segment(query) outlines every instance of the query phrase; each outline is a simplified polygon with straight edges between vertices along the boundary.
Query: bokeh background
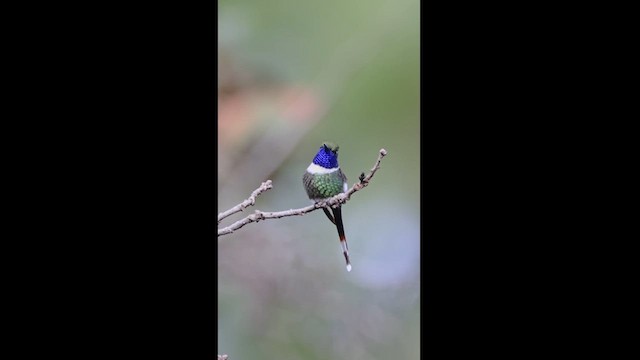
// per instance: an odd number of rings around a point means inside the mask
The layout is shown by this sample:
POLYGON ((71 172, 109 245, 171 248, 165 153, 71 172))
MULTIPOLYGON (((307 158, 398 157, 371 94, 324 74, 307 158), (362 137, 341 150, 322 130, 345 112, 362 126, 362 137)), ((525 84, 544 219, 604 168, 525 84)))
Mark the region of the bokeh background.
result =
POLYGON ((224 227, 257 209, 270 212, 310 205, 302 184, 302 176, 323 140, 340 144, 339 161, 352 186, 361 172, 371 170, 381 147, 389 152, 369 186, 356 194, 343 208, 343 217, 354 271, 347 273, 335 228, 320 210, 306 215, 250 224, 230 235, 218 238, 218 354, 228 354, 231 360, 284 359, 419 359, 420 276, 419 129, 419 0, 382 1, 319 1, 309 2, 241 0, 220 0, 218 4, 218 175, 219 213, 239 203, 263 182, 271 178, 274 188, 262 194, 254 207, 224 220, 219 226, 224 227))

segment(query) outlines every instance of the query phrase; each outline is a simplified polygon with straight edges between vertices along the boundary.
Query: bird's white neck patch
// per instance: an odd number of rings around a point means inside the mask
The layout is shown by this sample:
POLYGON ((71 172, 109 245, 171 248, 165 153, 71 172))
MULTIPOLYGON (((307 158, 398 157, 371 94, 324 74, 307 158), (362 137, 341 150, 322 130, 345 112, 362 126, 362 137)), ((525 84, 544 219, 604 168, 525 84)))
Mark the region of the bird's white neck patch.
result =
POLYGON ((332 173, 339 170, 339 167, 328 169, 318 165, 312 163, 308 166, 307 171, 311 174, 325 174, 332 173))

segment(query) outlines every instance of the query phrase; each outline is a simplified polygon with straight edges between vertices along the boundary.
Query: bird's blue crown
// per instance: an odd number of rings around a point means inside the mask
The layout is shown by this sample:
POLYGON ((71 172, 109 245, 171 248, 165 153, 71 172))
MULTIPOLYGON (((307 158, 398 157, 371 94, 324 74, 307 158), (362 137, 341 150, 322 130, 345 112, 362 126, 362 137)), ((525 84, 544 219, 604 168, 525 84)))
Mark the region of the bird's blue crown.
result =
POLYGON ((338 167, 338 151, 339 147, 337 145, 330 143, 324 143, 320 148, 313 160, 313 163, 324 168, 330 169, 338 167))

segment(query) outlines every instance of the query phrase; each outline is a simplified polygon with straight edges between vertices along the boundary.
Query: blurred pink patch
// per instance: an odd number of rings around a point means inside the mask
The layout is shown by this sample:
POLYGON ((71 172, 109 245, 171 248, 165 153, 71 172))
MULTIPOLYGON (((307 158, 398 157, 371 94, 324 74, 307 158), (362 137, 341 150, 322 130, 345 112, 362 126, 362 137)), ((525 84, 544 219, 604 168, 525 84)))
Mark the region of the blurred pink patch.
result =
POLYGON ((303 122, 310 121, 319 110, 320 106, 320 99, 314 92, 312 89, 297 86, 295 87, 290 87, 284 90, 279 101, 279 105, 282 107, 281 115, 284 119, 293 122, 303 122))
POLYGON ((218 120, 219 142, 224 146, 235 143, 240 138, 242 138, 250 126, 252 121, 252 109, 249 97, 244 93, 239 93, 234 95, 226 96, 222 99, 219 99, 218 110, 218 120))
POLYGON ((238 87, 235 91, 224 93, 218 98, 218 131, 219 149, 228 149, 246 142, 247 138, 253 136, 264 127, 260 122, 272 122, 275 116, 278 121, 282 121, 291 125, 299 125, 308 124, 317 120, 318 115, 321 110, 321 101, 315 92, 311 89, 300 86, 258 86, 254 83, 253 86, 238 87))

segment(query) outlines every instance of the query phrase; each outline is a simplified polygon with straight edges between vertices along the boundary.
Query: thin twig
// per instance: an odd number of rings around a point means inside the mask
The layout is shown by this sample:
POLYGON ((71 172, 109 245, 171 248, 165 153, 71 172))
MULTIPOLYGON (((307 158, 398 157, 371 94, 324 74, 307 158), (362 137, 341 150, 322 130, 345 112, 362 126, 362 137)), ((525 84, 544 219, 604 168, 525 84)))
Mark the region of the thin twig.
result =
MULTIPOLYGON (((360 190, 368 185, 371 178, 380 167, 381 159, 388 154, 385 149, 381 149, 377 160, 369 175, 365 176, 362 180, 356 183, 345 193, 341 193, 333 197, 302 208, 276 212, 265 212, 257 210, 252 214, 240 220, 229 226, 218 230, 218 237, 229 234, 252 222, 259 222, 260 220, 275 219, 291 216, 300 216, 324 207, 334 207, 346 203, 354 193, 360 190)), ((229 213, 229 215, 238 211, 230 212, 230 211, 252 199, 251 197, 235 207, 223 213, 224 214, 229 213)), ((255 204, 255 196, 263 191, 258 191, 262 188, 258 188, 252 193, 253 200, 255 204)), ((271 179, 262 184, 264 185, 268 183, 271 189, 271 179)), ((219 214, 218 223, 221 219, 219 214)))
POLYGON ((255 204, 256 197, 263 192, 272 188, 272 181, 268 179, 265 183, 264 181, 259 188, 252 192, 251 196, 245 200, 241 203, 222 213, 218 214, 218 224, 225 218, 235 213, 242 211, 249 206, 255 204))

